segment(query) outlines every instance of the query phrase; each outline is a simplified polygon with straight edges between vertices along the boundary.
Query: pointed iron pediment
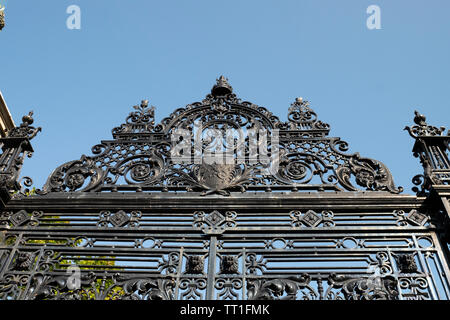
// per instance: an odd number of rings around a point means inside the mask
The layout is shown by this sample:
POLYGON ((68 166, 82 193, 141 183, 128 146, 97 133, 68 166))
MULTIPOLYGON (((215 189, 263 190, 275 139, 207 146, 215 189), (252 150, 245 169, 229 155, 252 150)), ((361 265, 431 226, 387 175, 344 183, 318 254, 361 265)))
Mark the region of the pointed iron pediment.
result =
POLYGON ((217 194, 228 195, 232 192, 259 191, 297 191, 301 190, 334 191, 384 191, 396 193, 403 191, 401 187, 397 188, 387 167, 379 161, 348 153, 348 144, 338 138, 329 136, 330 125, 320 121, 308 101, 298 97, 289 107, 287 121, 282 121, 267 109, 238 98, 226 78, 222 76, 217 80, 210 93, 200 102, 196 102, 176 110, 158 124, 154 124, 155 110, 146 99, 130 113, 123 124, 112 130, 114 141, 104 141, 92 148, 93 156, 82 156, 80 160, 72 161, 58 167, 50 176, 41 193, 58 192, 144 191, 155 192, 185 191, 198 192, 202 195, 217 194), (219 154, 227 156, 224 161, 207 161, 207 156, 219 154), (181 145, 183 152, 177 150, 181 145))

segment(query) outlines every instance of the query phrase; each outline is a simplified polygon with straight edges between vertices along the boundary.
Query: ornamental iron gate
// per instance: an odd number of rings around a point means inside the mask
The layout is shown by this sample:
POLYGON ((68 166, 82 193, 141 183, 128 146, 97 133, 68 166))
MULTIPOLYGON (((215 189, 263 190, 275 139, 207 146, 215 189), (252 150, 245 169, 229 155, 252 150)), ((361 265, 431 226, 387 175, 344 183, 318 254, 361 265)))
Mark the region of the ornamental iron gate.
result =
POLYGON ((265 108, 238 99, 225 78, 221 77, 204 100, 178 109, 155 126, 154 109, 145 100, 128 116, 125 123, 113 129, 113 140, 104 141, 92 148, 93 155, 63 164, 54 170, 41 190, 30 191, 31 179, 25 177, 21 187, 19 176, 24 158, 33 152, 30 142, 41 129, 33 127, 32 113, 23 118, 23 123, 1 140, 3 152, 0 159, 0 170, 2 209, 0 219, 0 299, 151 299, 308 299, 312 300, 409 299, 450 299, 450 286, 448 221, 450 210, 450 192, 449 135, 425 122, 425 117, 416 111, 415 126, 405 128, 416 141, 413 151, 424 167, 424 173, 413 178, 416 195, 401 195, 402 187, 396 187, 388 168, 379 161, 348 153, 348 144, 338 138, 328 136, 330 127, 319 120, 307 101, 299 98, 289 107, 288 122, 283 122, 265 108), (229 161, 206 161, 206 155, 217 155, 222 150, 231 150, 229 161))

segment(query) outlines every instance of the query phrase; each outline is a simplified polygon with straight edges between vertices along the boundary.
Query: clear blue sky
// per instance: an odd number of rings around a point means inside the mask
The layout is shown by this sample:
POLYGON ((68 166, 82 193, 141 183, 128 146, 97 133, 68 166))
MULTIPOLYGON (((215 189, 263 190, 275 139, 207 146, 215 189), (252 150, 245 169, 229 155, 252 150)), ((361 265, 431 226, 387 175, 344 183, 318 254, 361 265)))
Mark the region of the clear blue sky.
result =
POLYGON ((450 126, 450 1, 398 0, 394 1, 370 0, 269 0, 167 0, 163 1, 47 0, 40 1, 0 0, 6 7, 7 26, 0 34, 0 86, 16 123, 30 110, 35 111, 35 124, 44 129, 33 141, 35 152, 32 159, 27 159, 22 173, 33 178, 39 189, 53 169, 64 162, 77 159, 83 154, 91 155, 91 146, 111 138, 111 128, 121 124, 133 106, 146 97, 156 108, 157 121, 166 116, 174 109, 204 98, 219 75, 225 75, 240 98, 266 107, 285 121, 288 106, 299 96, 308 99, 321 120, 331 125, 331 135, 340 137, 349 143, 350 151, 382 161, 391 169, 397 185, 404 186, 407 193, 411 193, 411 177, 423 171, 418 161, 411 153, 413 142, 403 127, 412 123, 415 108, 425 114, 429 123, 439 126, 450 126), (66 8, 73 3, 81 7, 81 30, 66 29, 66 8), (367 7, 374 4, 381 8, 381 30, 370 30, 366 27, 367 7))

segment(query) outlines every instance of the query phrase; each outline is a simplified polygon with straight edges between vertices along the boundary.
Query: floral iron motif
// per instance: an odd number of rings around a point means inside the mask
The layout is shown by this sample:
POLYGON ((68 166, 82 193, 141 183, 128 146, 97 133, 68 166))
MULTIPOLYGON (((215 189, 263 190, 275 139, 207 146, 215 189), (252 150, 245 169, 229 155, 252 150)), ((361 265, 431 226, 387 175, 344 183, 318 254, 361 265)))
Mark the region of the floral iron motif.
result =
POLYGON ((126 227, 135 228, 139 226, 139 220, 143 214, 139 211, 133 211, 127 214, 124 210, 120 210, 112 214, 110 211, 101 211, 99 221, 97 224, 98 227, 105 228, 110 226, 115 227, 126 227))
POLYGON ((186 262, 186 268, 185 273, 188 274, 203 274, 205 265, 204 261, 204 257, 199 255, 192 255, 187 257, 186 262))
POLYGON ((166 277, 161 279, 141 278, 116 274, 113 278, 115 285, 110 288, 111 289, 117 287, 123 289, 112 296, 113 300, 174 300, 173 292, 175 287, 175 280, 171 277, 166 277))
POLYGON ((418 272, 418 268, 413 254, 397 254, 395 257, 400 272, 405 273, 416 273, 418 272))
POLYGON ((223 214, 216 210, 215 210, 207 214, 203 211, 198 211, 194 212, 194 218, 193 227, 202 229, 206 234, 219 234, 223 233, 226 229, 232 228, 236 226, 236 221, 237 213, 234 211, 227 211, 223 214))
POLYGON ((311 292, 315 291, 310 287, 311 278, 308 274, 304 274, 299 277, 293 277, 268 280, 258 279, 249 279, 247 283, 248 297, 249 300, 295 300, 299 290, 305 288, 309 288, 311 292))
POLYGON ((17 271, 29 271, 32 266, 35 259, 35 253, 33 252, 19 251, 12 267, 12 270, 17 271))
POLYGON ((335 226, 335 222, 333 221, 334 213, 331 211, 326 210, 318 214, 312 210, 308 210, 307 212, 303 214, 299 211, 291 211, 289 214, 291 218, 291 225, 294 227, 300 227, 304 226, 313 228, 317 227, 321 225, 324 227, 331 227, 335 226))
POLYGON ((235 274, 239 273, 239 270, 238 257, 229 255, 224 255, 226 256, 222 256, 220 266, 220 273, 223 274, 235 274))
POLYGON ((398 300, 399 293, 397 288, 398 280, 394 277, 389 275, 387 276, 375 278, 351 278, 344 276, 333 274, 331 274, 328 279, 329 287, 325 295, 328 299, 332 299, 359 300, 398 300), (330 289, 341 289, 337 294, 332 293, 330 289))
POLYGON ((194 166, 188 174, 181 171, 173 171, 179 173, 179 175, 174 177, 172 181, 180 181, 180 182, 188 185, 187 190, 191 191, 197 188, 204 190, 201 195, 206 195, 216 193, 226 196, 230 194, 227 189, 239 187, 242 192, 245 191, 244 185, 250 182, 251 171, 238 165, 224 164, 203 164, 194 166))
POLYGON ((0 213, 0 226, 8 229, 12 227, 27 226, 31 227, 35 227, 39 225, 39 218, 44 215, 44 211, 34 211, 29 215, 26 210, 20 210, 14 213, 9 211, 0 213))

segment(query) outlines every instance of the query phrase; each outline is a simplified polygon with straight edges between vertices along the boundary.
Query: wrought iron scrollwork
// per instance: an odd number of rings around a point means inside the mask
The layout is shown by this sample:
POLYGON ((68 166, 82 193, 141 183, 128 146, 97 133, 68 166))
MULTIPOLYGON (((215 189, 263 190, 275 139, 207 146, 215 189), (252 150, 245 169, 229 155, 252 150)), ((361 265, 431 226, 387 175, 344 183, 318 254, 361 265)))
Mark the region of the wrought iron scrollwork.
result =
POLYGON ((200 278, 184 278, 180 283, 179 289, 182 291, 181 296, 182 300, 193 300, 200 299, 204 298, 204 293, 202 292, 206 289, 207 283, 206 279, 200 278))
POLYGON ((220 278, 216 280, 215 287, 219 291, 216 298, 225 300, 229 299, 230 300, 239 299, 240 297, 238 293, 240 289, 242 289, 243 285, 243 281, 241 279, 237 278, 220 278))
MULTIPOLYGON (((156 278, 150 278, 128 275, 115 274, 109 279, 102 277, 98 277, 92 272, 80 274, 79 284, 75 287, 69 283, 71 280, 69 275, 54 275, 36 274, 32 279, 30 288, 24 297, 27 300, 174 300, 174 295, 175 281, 172 277, 156 278)), ((10 278, 11 285, 19 283, 26 283, 25 280, 18 280, 14 277, 10 278)), ((11 292, 11 286, 7 289, 11 292)))
POLYGON ((153 132, 155 123, 154 118, 154 114, 155 106, 148 107, 149 100, 143 100, 139 106, 135 106, 133 107, 136 111, 133 112, 127 117, 126 122, 119 127, 114 128, 112 131, 114 138, 120 137, 131 136, 137 134, 149 133, 153 132))
POLYGON ((129 276, 121 276, 120 274, 116 274, 113 278, 114 284, 109 291, 114 288, 120 288, 119 292, 112 295, 111 300, 173 300, 174 296, 175 280, 171 277, 154 279, 148 278, 141 278, 129 276))
POLYGON ((402 188, 395 187, 392 176, 386 166, 379 161, 362 157, 358 154, 345 154, 349 147, 345 141, 328 137, 329 125, 318 120, 317 115, 310 107, 308 101, 299 98, 289 107, 288 122, 282 122, 266 108, 238 100, 226 78, 220 77, 211 91, 204 100, 176 110, 159 124, 154 124, 154 108, 145 100, 128 116, 125 123, 113 129, 114 141, 104 141, 92 149, 94 157, 82 156, 80 160, 68 162, 57 168, 50 176, 41 193, 68 191, 90 192, 128 190, 141 191, 145 190, 162 192, 181 190, 199 192, 203 195, 218 194, 226 196, 235 191, 261 190, 268 191, 279 189, 296 191, 300 188, 319 190, 344 190, 357 191, 359 187, 371 191, 401 192, 402 188), (231 151, 231 162, 216 160, 206 161, 204 156, 220 149, 231 151), (187 152, 179 155, 184 160, 180 163, 174 160, 175 150, 181 140, 187 152), (190 136, 171 139, 178 130, 183 130, 190 136), (267 161, 262 159, 263 155, 271 156, 267 161), (267 151, 260 149, 264 143, 267 151))
POLYGON ((333 221, 334 213, 328 210, 325 210, 318 214, 312 210, 308 210, 307 212, 303 214, 299 211, 291 211, 289 214, 291 218, 291 223, 293 227, 301 227, 303 226, 315 228, 321 225, 324 227, 331 227, 335 226, 335 222, 333 221))
POLYGON ((401 277, 398 281, 400 289, 404 291, 401 295, 407 300, 426 300, 430 298, 429 289, 429 283, 425 277, 401 277))
POLYGON ((181 185, 186 185, 186 190, 191 191, 198 189, 203 191, 201 195, 205 195, 217 193, 225 196, 229 195, 229 189, 238 187, 242 192, 245 191, 245 184, 249 184, 252 173, 248 167, 244 166, 228 164, 203 164, 192 166, 187 174, 181 170, 173 169, 170 175, 169 182, 181 185))
POLYGON ((10 211, 2 212, 0 215, 0 226, 8 229, 12 227, 26 226, 31 227, 35 227, 39 225, 39 218, 45 213, 42 211, 34 211, 30 214, 25 210, 20 210, 14 213, 10 211))
POLYGON ((318 130, 323 136, 327 134, 330 128, 329 124, 324 123, 317 119, 317 115, 309 106, 309 101, 302 100, 304 99, 299 96, 291 106, 288 111, 289 129, 294 130, 318 130))
POLYGON ((126 227, 134 228, 139 226, 139 220, 142 215, 141 211, 133 211, 127 214, 124 210, 120 210, 112 214, 110 211, 102 211, 100 214, 99 223, 98 221, 97 226, 105 228, 110 226, 115 227, 123 227, 128 226, 126 227))
POLYGON ((353 191, 358 191, 352 184, 350 180, 352 174, 353 174, 358 185, 366 188, 366 190, 377 191, 388 191, 392 193, 401 193, 404 189, 401 187, 396 188, 393 181, 392 176, 386 166, 379 161, 367 158, 361 158, 359 154, 357 153, 350 157, 350 158, 347 166, 341 166, 336 169, 336 175, 340 183, 348 190, 353 191))
MULTIPOLYGON (((443 247, 447 245, 445 210, 435 199, 448 206, 446 186, 435 186, 446 182, 445 142, 449 140, 441 131, 429 127, 419 114, 416 123, 421 128, 410 131, 418 137, 415 150, 426 165, 423 176, 436 193, 427 200, 421 197, 392 195, 400 192, 386 166, 378 161, 349 152, 349 145, 337 137, 328 137, 330 126, 320 120, 307 101, 297 98, 289 110, 286 122, 280 120, 267 109, 239 99, 225 77, 220 77, 205 99, 174 111, 170 116, 155 124, 155 109, 145 100, 135 107, 123 124, 113 129, 113 140, 103 141, 92 147, 92 155, 62 164, 51 174, 39 196, 12 198, 0 212, 0 299, 137 300, 204 299, 303 299, 313 300, 448 299, 450 295, 448 265, 443 247), (233 151, 230 163, 207 161, 204 155, 229 148, 233 151), (77 270, 77 287, 72 286, 73 274, 68 273, 72 268, 77 270), (296 192, 317 190, 320 194, 296 192), (183 149, 173 152, 184 141, 183 149), (264 153, 271 161, 262 161, 264 153), (271 195, 262 192, 280 192, 271 195)), ((29 142, 40 130, 31 127, 32 117, 24 117, 23 124, 2 140, 4 152, 0 159, 0 175, 12 177, 8 192, 19 189, 17 175, 23 156, 33 151, 29 142)))
POLYGON ((29 274, 6 274, 0 281, 0 300, 10 300, 15 299, 15 300, 19 299, 23 291, 23 287, 29 283, 31 278, 29 274))
POLYGON ((204 257, 199 255, 192 255, 187 257, 186 264, 186 268, 185 273, 188 274, 203 274, 205 266, 204 261, 204 257))
MULTIPOLYGON (((3 193, 7 193, 20 195, 26 192, 20 184, 19 181, 19 176, 25 157, 31 157, 33 153, 33 149, 30 142, 41 130, 41 127, 36 128, 32 126, 34 120, 32 116, 33 112, 31 111, 30 113, 22 118, 22 122, 19 126, 12 129, 8 132, 6 137, 0 139, 3 153, 0 156, 0 189, 3 193)), ((30 186, 32 182, 30 177, 23 177, 25 187, 26 186, 30 186)))
POLYGON ((417 226, 423 226, 430 222, 430 218, 429 216, 422 213, 415 209, 413 209, 407 214, 402 210, 396 210, 393 212, 394 216, 398 217, 397 225, 402 226, 410 225, 417 226))
POLYGON ((52 192, 75 191, 89 191, 96 187, 101 182, 104 172, 95 166, 93 159, 83 156, 80 160, 72 161, 62 165, 56 169, 54 171, 47 182, 47 187, 42 191, 37 192, 41 194, 45 194, 49 188, 52 192))
POLYGON ((314 289, 310 286, 311 278, 308 274, 304 274, 299 277, 292 277, 284 279, 262 280, 264 279, 249 279, 247 283, 248 297, 249 300, 296 300, 298 291, 305 288, 309 289, 309 295, 314 295, 314 289))
POLYGON ((216 210, 215 210, 207 214, 202 211, 194 211, 194 218, 193 227, 202 229, 206 234, 219 234, 230 228, 237 226, 235 220, 237 216, 237 213, 233 211, 227 211, 223 214, 216 210))
POLYGON ((30 111, 29 114, 22 117, 22 122, 19 127, 14 128, 8 133, 7 137, 12 138, 26 138, 30 140, 32 140, 37 134, 39 132, 42 130, 40 127, 36 128, 30 125, 32 125, 34 121, 33 117, 33 111, 30 111))
POLYGON ((80 288, 76 289, 71 289, 68 283, 70 276, 68 275, 54 276, 42 274, 38 274, 33 277, 32 284, 25 299, 30 300, 82 300, 87 298, 85 290, 81 289, 84 287, 91 287, 96 278, 95 273, 89 273, 80 275, 80 288))

